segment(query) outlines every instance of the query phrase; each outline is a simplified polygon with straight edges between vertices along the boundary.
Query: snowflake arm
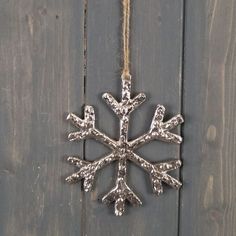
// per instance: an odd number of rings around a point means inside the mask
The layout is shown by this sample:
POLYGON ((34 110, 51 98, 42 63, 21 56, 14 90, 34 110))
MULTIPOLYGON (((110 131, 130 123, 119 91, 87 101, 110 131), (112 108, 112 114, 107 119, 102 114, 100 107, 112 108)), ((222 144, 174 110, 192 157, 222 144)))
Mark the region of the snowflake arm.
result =
POLYGON ((151 163, 134 153, 131 155, 129 155, 129 160, 133 162, 148 172, 150 176, 154 193, 158 195, 159 195, 164 192, 163 191, 162 182, 164 182, 172 187, 176 189, 180 188, 182 184, 177 180, 166 173, 173 170, 174 170, 180 167, 181 165, 181 161, 179 160, 173 160, 165 162, 154 164, 151 163))
POLYGON ((146 97, 144 93, 141 93, 132 99, 128 98, 124 99, 119 103, 112 95, 108 93, 104 93, 103 96, 104 101, 109 105, 116 115, 120 118, 122 118, 124 114, 128 115, 129 114, 145 101, 146 97))
POLYGON ((106 135, 95 128, 95 114, 94 110, 92 106, 85 106, 84 115, 84 119, 79 118, 79 117, 72 113, 71 113, 67 116, 67 120, 70 120, 78 129, 79 127, 79 131, 73 132, 72 132, 68 135, 68 139, 71 141, 75 141, 76 140, 78 141, 86 138, 89 137, 93 138, 99 141, 112 149, 115 149, 116 145, 116 141, 110 138, 106 135))
POLYGON ((66 178, 67 183, 76 183, 80 181, 82 179, 84 179, 84 189, 86 192, 91 191, 93 184, 96 172, 107 165, 116 160, 117 160, 117 158, 112 152, 111 154, 104 157, 96 161, 91 162, 82 160, 78 157, 68 157, 67 160, 70 164, 74 165, 80 169, 76 172, 66 178))
POLYGON ((130 146, 135 149, 146 143, 156 139, 159 140, 166 142, 175 143, 180 144, 182 141, 182 137, 178 135, 174 134, 170 132, 169 131, 173 129, 183 122, 183 117, 179 114, 175 116, 169 120, 165 122, 163 122, 165 110, 164 106, 158 104, 151 124, 150 130, 146 133, 138 138, 130 142, 130 146))
POLYGON ((115 215, 119 216, 123 215, 123 214, 125 210, 125 201, 131 202, 130 203, 134 206, 138 206, 142 204, 141 200, 139 198, 127 184, 126 175, 127 168, 126 167, 126 163, 127 161, 125 155, 120 157, 118 164, 118 170, 116 182, 115 187, 110 190, 102 199, 103 203, 108 204, 112 204, 110 203, 115 202, 114 209, 115 215))
POLYGON ((105 195, 102 199, 103 203, 108 204, 112 204, 110 203, 115 202, 115 207, 114 205, 115 211, 115 215, 119 216, 123 215, 123 214, 125 210, 125 202, 126 200, 132 204, 134 206, 138 206, 142 205, 142 203, 140 199, 137 196, 129 187, 124 179, 118 179, 114 188, 105 195))

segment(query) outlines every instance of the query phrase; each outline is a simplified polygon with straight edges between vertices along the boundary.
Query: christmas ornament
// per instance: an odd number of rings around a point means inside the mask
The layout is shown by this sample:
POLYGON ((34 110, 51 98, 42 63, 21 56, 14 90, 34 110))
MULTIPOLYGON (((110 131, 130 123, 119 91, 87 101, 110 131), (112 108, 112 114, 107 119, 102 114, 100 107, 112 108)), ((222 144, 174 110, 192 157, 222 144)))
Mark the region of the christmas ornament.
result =
POLYGON ((105 203, 115 203, 115 215, 120 216, 124 213, 126 200, 133 205, 136 206, 143 204, 139 198, 127 184, 127 160, 134 163, 149 173, 152 185, 153 191, 157 196, 163 193, 163 182, 177 190, 182 184, 167 173, 178 168, 182 165, 180 160, 174 160, 158 163, 152 163, 135 153, 136 149, 145 144, 154 140, 159 140, 172 143, 180 144, 183 140, 179 135, 169 132, 183 122, 182 115, 177 115, 167 121, 164 121, 165 108, 161 105, 157 105, 151 124, 150 129, 143 135, 133 140, 128 140, 128 130, 130 118, 130 113, 143 103, 146 97, 143 92, 131 99, 131 78, 129 66, 129 30, 130 8, 130 0, 123 0, 123 43, 124 61, 123 70, 121 78, 122 88, 122 97, 119 103, 111 94, 107 93, 103 94, 103 98, 120 120, 120 132, 119 139, 115 140, 109 137, 105 134, 97 129, 95 125, 95 114, 93 106, 85 106, 84 113, 84 120, 74 114, 70 113, 67 118, 79 130, 69 134, 68 139, 71 141, 78 141, 87 138, 93 138, 105 145, 111 150, 110 154, 94 161, 88 161, 75 156, 68 157, 67 161, 79 169, 65 180, 70 183, 76 183, 83 179, 83 186, 85 191, 91 191, 96 173, 100 169, 114 161, 118 162, 117 176, 115 186, 101 199, 105 203))

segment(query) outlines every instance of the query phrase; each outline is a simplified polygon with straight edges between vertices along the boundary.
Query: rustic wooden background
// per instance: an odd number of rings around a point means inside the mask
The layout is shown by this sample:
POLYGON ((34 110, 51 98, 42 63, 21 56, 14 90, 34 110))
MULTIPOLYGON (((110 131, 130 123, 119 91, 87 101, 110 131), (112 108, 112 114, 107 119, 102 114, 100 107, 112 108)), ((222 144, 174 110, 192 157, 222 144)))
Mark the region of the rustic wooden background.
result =
POLYGON ((140 135, 149 127, 155 104, 159 103, 166 105, 170 116, 180 112, 184 114, 185 123, 180 131, 184 137, 184 142, 181 147, 158 142, 150 144, 139 150, 145 158, 154 161, 163 160, 172 157, 183 159, 184 167, 173 175, 180 177, 185 185, 179 192, 169 188, 165 188, 165 194, 158 198, 152 194, 148 176, 142 170, 132 165, 129 169, 129 183, 143 199, 144 205, 138 209, 129 207, 124 217, 113 217, 112 207, 108 208, 100 202, 101 197, 113 185, 115 166, 105 168, 98 174, 94 191, 88 194, 81 191, 81 186, 65 184, 63 178, 75 170, 64 161, 67 155, 78 154, 89 160, 97 158, 106 151, 104 147, 93 141, 74 143, 68 142, 66 136, 72 127, 65 120, 66 113, 70 111, 81 114, 84 103, 96 106, 97 126, 112 136, 117 136, 118 121, 108 107, 102 102, 101 93, 109 91, 119 97, 120 91, 120 45, 121 13, 120 0, 0 0, 0 200, 0 236, 7 236, 79 236, 104 236, 108 235, 137 236, 149 235, 172 236, 234 236, 236 231, 236 121, 236 0, 132 0, 132 71, 134 83, 133 92, 145 91, 149 99, 132 115, 131 138, 140 135))

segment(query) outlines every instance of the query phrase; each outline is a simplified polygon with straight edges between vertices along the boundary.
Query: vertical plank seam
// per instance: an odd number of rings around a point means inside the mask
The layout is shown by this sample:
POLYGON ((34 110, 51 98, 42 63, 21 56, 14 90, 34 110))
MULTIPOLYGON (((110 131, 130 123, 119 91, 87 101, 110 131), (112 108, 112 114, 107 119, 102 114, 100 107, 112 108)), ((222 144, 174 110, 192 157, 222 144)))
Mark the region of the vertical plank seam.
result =
MULTIPOLYGON (((83 19, 83 87, 83 108, 84 108, 86 101, 86 87, 87 81, 86 83, 87 75, 87 0, 84 0, 83 3, 84 10, 83 19)), ((85 193, 83 190, 83 182, 81 182, 81 187, 82 203, 81 210, 82 208, 81 227, 81 236, 86 235, 85 231, 86 227, 86 210, 85 197, 85 193)), ((83 146, 82 151, 84 161, 86 158, 86 141, 84 138, 83 142, 83 146)))
MULTIPOLYGON (((184 114, 184 82, 185 76, 184 78, 185 64, 185 46, 186 26, 186 0, 183 0, 182 5, 182 35, 181 58, 182 56, 181 65, 181 74, 180 97, 180 114, 184 114)), ((178 198, 178 217, 177 236, 180 236, 180 231, 181 215, 181 211, 182 191, 182 187, 179 191, 178 198)), ((179 153, 179 158, 182 160, 183 149, 182 146, 184 143, 181 146, 180 144, 179 153)), ((179 177, 183 184, 184 186, 183 174, 182 176, 182 171, 183 170, 179 171, 179 177)), ((180 131, 180 135, 182 136, 184 132, 184 126, 181 126, 180 131)))

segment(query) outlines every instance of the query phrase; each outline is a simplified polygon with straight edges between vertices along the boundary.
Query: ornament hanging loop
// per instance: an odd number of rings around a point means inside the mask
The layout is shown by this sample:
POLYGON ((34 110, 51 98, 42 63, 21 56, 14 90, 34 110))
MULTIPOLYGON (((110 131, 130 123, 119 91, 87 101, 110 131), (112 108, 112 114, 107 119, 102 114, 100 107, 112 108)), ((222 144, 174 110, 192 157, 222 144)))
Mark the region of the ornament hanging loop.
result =
POLYGON ((122 0, 123 4, 123 22, 122 27, 123 49, 123 65, 122 74, 121 76, 122 80, 131 80, 130 67, 130 48, 129 44, 130 40, 130 0, 122 0))

